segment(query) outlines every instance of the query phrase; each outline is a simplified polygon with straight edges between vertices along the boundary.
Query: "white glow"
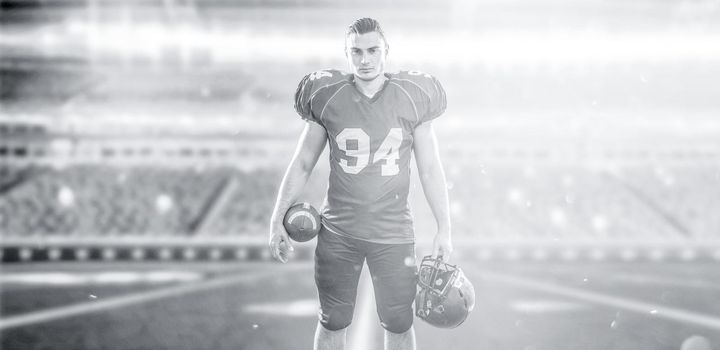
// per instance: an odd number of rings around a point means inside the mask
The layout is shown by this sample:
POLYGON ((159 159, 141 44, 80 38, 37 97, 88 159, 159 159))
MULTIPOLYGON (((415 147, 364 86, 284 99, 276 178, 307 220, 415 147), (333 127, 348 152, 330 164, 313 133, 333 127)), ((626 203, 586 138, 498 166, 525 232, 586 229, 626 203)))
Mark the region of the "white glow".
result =
POLYGON ((555 207, 551 209, 550 213, 550 217, 553 224, 559 227, 563 227, 566 225, 567 221, 566 215, 564 211, 560 208, 555 207))
POLYGON ((167 29, 160 25, 155 23, 134 28, 133 33, 135 50, 136 53, 146 55, 156 60, 160 58, 161 50, 169 43, 165 43, 168 39, 172 39, 171 44, 176 45, 175 38, 168 38, 167 33, 167 29))
POLYGON ((89 252, 88 250, 83 248, 80 248, 75 250, 75 256, 77 260, 87 260, 89 256, 89 252))
POLYGON ((305 300, 299 300, 290 302, 274 303, 253 304, 247 305, 243 311, 251 314, 257 314, 276 315, 296 317, 307 317, 316 315, 319 305, 315 299, 309 299, 305 300))
POLYGON ((173 202, 173 198, 166 194, 161 194, 156 197, 155 205, 157 212, 162 214, 166 213, 171 209, 172 209, 174 203, 173 202))
POLYGON ((248 253, 247 249, 243 248, 238 248, 235 252, 235 257, 240 260, 243 260, 247 258, 248 257, 248 253))
POLYGON ((197 257, 197 253, 195 249, 191 248, 186 248, 183 253, 183 256, 185 260, 193 260, 197 257))
POLYGON ((107 249, 103 249, 102 254, 103 259, 107 260, 111 260, 115 259, 117 255, 117 251, 115 249, 109 248, 105 248, 107 249))
POLYGON ((92 281, 98 284, 106 284, 110 283, 125 284, 129 284, 136 283, 140 281, 140 277, 137 273, 129 272, 104 272, 91 277, 91 281, 92 281))
MULTIPOLYGON (((141 248, 136 248, 132 250, 131 255, 134 260, 142 260, 145 256, 145 250, 141 248)), ((165 251, 161 251, 161 257, 164 252, 165 251)))
POLYGON ((508 199, 511 203, 515 204, 519 204, 523 201, 524 195, 521 189, 513 188, 508 191, 508 199))
POLYGON ((160 250, 159 256, 161 260, 169 260, 172 256, 172 252, 171 250, 167 248, 164 248, 160 250))
POLYGON ((606 217, 602 215, 597 215, 593 217, 592 221, 592 225, 593 229, 597 232, 604 232, 608 227, 608 221, 606 217))
POLYGON ((82 284, 85 280, 82 276, 68 273, 34 273, 32 274, 5 274, 1 277, 3 284, 23 284, 46 285, 63 285, 82 284))
POLYGON ((544 315, 553 312, 566 312, 577 311, 589 308, 589 306, 581 303, 553 300, 518 300, 511 302, 511 308, 515 311, 527 314, 542 314, 544 315))
POLYGON ((53 261, 58 260, 61 256, 61 252, 60 250, 56 248, 53 248, 48 251, 48 255, 49 259, 53 261))
POLYGON ((463 204, 459 201, 451 201, 450 206, 451 213, 453 217, 461 218, 464 217, 464 208, 463 204))
POLYGON ((210 252, 210 258, 213 260, 219 260, 221 257, 222 259, 222 251, 218 249, 212 249, 210 252))
POLYGON ((675 183, 675 179, 674 177, 670 175, 667 175, 663 177, 663 183, 666 187, 670 187, 674 185, 675 183))
MULTIPOLYGON (((458 65, 487 64, 492 67, 515 65, 534 65, 551 63, 570 64, 600 64, 635 61, 650 62, 720 60, 720 35, 676 30, 627 33, 613 33, 605 31, 500 30, 477 33, 450 30, 444 31, 420 32, 394 32, 391 37, 392 46, 390 60, 403 64, 432 62, 443 66, 458 65)), ((342 38, 328 33, 254 32, 243 29, 221 28, 205 28, 187 25, 169 26, 151 22, 130 21, 125 18, 119 21, 103 23, 83 23, 77 21, 66 23, 64 32, 57 33, 57 28, 48 28, 38 32, 8 35, 0 43, 51 42, 58 50, 78 41, 83 34, 89 48, 111 54, 138 55, 157 57, 164 47, 179 50, 183 59, 195 51, 209 52, 216 63, 271 60, 282 61, 344 59, 342 38)))
POLYGON ((33 273, 8 273, 0 276, 0 283, 5 284, 34 285, 99 285, 148 284, 197 281, 204 277, 200 274, 195 272, 175 271, 160 271, 146 272, 124 271, 106 271, 108 272, 90 273, 41 272, 33 273))
POLYGON ((534 178, 536 175, 536 171, 534 167, 526 165, 526 166, 523 167, 523 175, 525 178, 530 179, 534 178))
POLYGON ((32 251, 29 249, 24 248, 19 251, 19 255, 21 260, 25 261, 30 260, 30 259, 32 256, 32 251))
POLYGON ((66 207, 70 207, 74 205, 75 203, 75 195, 72 189, 66 186, 62 186, 59 191, 58 194, 58 201, 62 206, 66 207))
POLYGON ((157 283, 180 282, 187 282, 196 281, 202 279, 203 277, 201 274, 193 272, 175 271, 156 271, 152 272, 148 272, 142 276, 142 281, 150 283, 157 283))

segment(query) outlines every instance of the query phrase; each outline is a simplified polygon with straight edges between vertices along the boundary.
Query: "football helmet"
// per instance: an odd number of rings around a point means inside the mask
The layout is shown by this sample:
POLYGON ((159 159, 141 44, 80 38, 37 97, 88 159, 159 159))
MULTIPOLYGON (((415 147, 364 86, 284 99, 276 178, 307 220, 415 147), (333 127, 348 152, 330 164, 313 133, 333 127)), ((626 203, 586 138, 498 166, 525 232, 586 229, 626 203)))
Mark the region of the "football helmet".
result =
POLYGON ((445 263, 441 258, 434 258, 430 256, 425 256, 421 263, 418 274, 418 291, 415 300, 415 312, 418 317, 432 325, 441 328, 454 328, 463 323, 474 307, 475 301, 475 294, 473 286, 458 266, 445 263))

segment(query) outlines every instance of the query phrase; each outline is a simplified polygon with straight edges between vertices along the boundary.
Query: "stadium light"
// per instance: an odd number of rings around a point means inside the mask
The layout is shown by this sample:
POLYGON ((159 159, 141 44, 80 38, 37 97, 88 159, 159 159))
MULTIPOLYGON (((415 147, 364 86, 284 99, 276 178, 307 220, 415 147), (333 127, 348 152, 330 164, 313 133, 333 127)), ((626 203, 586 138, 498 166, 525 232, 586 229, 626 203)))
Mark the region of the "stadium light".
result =
MULTIPOLYGON (((392 61, 404 65, 419 63, 431 63, 443 66, 487 64, 491 68, 517 65, 568 64, 604 64, 622 62, 638 62, 655 63, 685 61, 720 61, 720 34, 671 29, 656 31, 615 33, 597 30, 544 30, 511 30, 471 31, 446 28, 438 31, 397 30, 390 41, 403 43, 392 47, 392 61)), ((0 44, 40 42, 44 50, 77 50, 77 42, 84 42, 90 56, 123 57, 125 62, 140 55, 157 61, 165 49, 177 50, 182 64, 192 64, 190 57, 198 52, 208 53, 214 63, 231 63, 246 62, 327 60, 334 57, 339 61, 343 60, 342 50, 337 49, 342 33, 298 33, 287 31, 263 32, 239 28, 204 27, 193 24, 164 25, 155 20, 130 19, 126 14, 118 20, 105 22, 74 19, 66 24, 63 31, 52 27, 29 33, 14 33, 1 39, 0 44)))
POLYGON ((48 250, 48 256, 49 260, 54 261, 56 261, 60 259, 61 255, 61 250, 57 248, 52 248, 48 250))
MULTIPOLYGON (((144 259, 145 257, 145 251, 144 249, 140 247, 135 247, 137 248, 132 249, 131 256, 133 260, 139 261, 144 259)), ((161 252, 161 259, 166 260, 162 253, 164 252, 161 252)))
POLYGON ((110 261, 115 259, 117 254, 116 250, 113 248, 106 248, 102 250, 102 257, 105 261, 106 260, 110 261))
POLYGON ((242 248, 238 248, 235 252, 235 258, 238 260, 246 260, 248 257, 248 252, 246 248, 240 247, 242 248))
POLYGON ((188 261, 195 260, 197 256, 197 252, 194 248, 190 247, 187 247, 183 252, 183 258, 188 261))
POLYGON ((75 250, 75 259, 79 261, 84 261, 88 259, 89 257, 89 253, 88 249, 84 248, 79 248, 75 250))
POLYGON ((29 248, 23 248, 19 250, 19 257, 21 261, 27 261, 31 260, 32 256, 32 250, 29 248))
POLYGON ((223 252, 218 248, 214 248, 211 250, 209 255, 211 260, 216 261, 221 259, 223 255, 223 252))

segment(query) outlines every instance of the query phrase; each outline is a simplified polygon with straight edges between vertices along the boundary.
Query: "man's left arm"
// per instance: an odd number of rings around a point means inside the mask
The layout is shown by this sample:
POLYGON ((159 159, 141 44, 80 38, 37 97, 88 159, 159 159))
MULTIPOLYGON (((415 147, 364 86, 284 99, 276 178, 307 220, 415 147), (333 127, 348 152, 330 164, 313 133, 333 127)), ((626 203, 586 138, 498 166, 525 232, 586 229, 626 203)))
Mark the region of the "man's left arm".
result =
POLYGON ((449 199, 445 175, 440 158, 436 135, 433 128, 432 121, 427 121, 417 126, 414 131, 414 137, 413 148, 415 155, 419 175, 425 196, 436 220, 437 224, 437 233, 434 239, 433 246, 433 257, 442 256, 444 261, 448 261, 453 249, 451 238, 451 225, 449 205, 449 199))

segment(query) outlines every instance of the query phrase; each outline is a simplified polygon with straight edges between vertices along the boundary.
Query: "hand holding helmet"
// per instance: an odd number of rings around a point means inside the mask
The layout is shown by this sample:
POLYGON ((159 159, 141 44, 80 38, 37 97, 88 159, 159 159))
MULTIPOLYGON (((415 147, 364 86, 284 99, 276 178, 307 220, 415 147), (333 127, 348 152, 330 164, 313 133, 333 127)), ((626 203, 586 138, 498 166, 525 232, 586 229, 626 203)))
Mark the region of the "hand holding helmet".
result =
POLYGON ((418 285, 420 289, 415 297, 415 311, 417 316, 432 325, 441 328, 454 328, 463 323, 474 307, 475 301, 474 287, 465 276, 461 269, 454 265, 447 264, 441 257, 425 256, 422 261, 418 273, 418 285))

